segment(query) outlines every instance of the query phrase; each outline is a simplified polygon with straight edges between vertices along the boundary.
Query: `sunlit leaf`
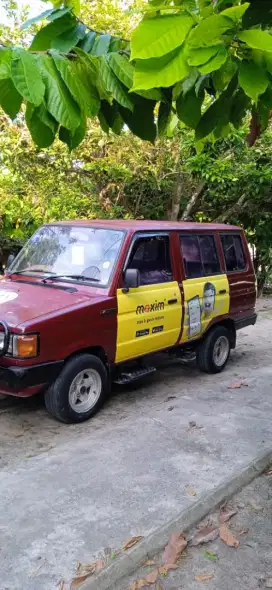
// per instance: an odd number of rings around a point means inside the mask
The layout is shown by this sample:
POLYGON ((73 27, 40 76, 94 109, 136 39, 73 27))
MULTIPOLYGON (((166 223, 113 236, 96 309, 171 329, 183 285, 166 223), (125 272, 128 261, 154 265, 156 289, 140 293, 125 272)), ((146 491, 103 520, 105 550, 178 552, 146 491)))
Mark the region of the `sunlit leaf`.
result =
POLYGON ((40 70, 37 64, 37 61, 34 55, 22 49, 18 49, 13 52, 11 64, 11 75, 14 85, 19 93, 28 101, 37 106, 42 103, 45 91, 45 87, 40 70))
POLYGON ((157 58, 162 56, 181 46, 193 24, 193 20, 187 13, 182 14, 158 16, 158 17, 143 20, 134 32, 131 41, 131 59, 142 59, 157 58), (143 43, 143 38, 147 38, 147 42, 143 43))

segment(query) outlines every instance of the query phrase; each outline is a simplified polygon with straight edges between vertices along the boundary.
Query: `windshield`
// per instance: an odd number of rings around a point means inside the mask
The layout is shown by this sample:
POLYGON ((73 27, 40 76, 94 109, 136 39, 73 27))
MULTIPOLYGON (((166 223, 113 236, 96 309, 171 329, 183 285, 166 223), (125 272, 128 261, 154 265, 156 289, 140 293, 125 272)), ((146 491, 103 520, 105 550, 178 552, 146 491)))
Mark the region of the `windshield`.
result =
POLYGON ((118 230, 69 225, 57 226, 43 226, 33 235, 20 252, 8 270, 9 273, 23 272, 43 276, 60 275, 59 281, 71 275, 81 275, 90 281, 94 280, 95 284, 107 285, 109 281, 118 256, 123 239, 124 233, 118 230))

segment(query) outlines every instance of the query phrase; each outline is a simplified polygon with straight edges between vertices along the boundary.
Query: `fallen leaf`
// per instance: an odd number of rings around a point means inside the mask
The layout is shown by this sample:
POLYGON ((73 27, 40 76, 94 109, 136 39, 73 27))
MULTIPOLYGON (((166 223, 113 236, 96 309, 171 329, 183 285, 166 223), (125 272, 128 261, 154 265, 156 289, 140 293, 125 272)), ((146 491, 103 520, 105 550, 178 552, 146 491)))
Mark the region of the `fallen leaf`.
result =
POLYGON ((85 574, 85 575, 77 577, 72 580, 71 586, 71 590, 83 583, 91 574, 85 574))
POLYGON ((193 496, 192 497, 197 495, 196 491, 190 486, 185 486, 186 491, 189 496, 193 496))
POLYGON ((269 471, 265 471, 265 474, 264 472, 265 476, 272 476, 272 469, 267 470, 269 471))
POLYGON ((240 536, 245 535, 248 533, 249 529, 245 529, 237 533, 239 537, 240 536))
POLYGON ((104 560, 100 559, 99 558, 96 562, 96 572, 98 572, 102 570, 104 568, 105 564, 104 560))
POLYGON ((214 573, 204 573, 197 576, 195 576, 195 580, 201 582, 208 581, 214 578, 214 573))
POLYGON ((218 536, 219 532, 217 528, 213 526, 207 526, 197 531, 197 532, 194 536, 190 544, 193 546, 197 546, 203 543, 206 543, 215 540, 218 536))
POLYGON ((196 422, 194 421, 190 421, 189 424, 190 427, 192 428, 196 427, 196 422))
POLYGON ((174 408, 174 406, 170 406, 168 409, 168 411, 172 411, 174 408))
POLYGON ((235 383, 234 383, 227 388, 230 389, 238 389, 242 387, 248 387, 248 384, 244 382, 237 382, 235 383))
POLYGON ((177 396, 168 396, 165 401, 166 402, 176 399, 177 399, 177 396))
POLYGON ((138 580, 130 586, 130 590, 139 590, 147 586, 147 584, 146 580, 142 579, 140 579, 138 580))
POLYGON ((270 579, 266 579, 265 584, 265 588, 272 588, 272 578, 268 578, 270 579))
POLYGON ((70 583, 65 582, 64 580, 61 580, 58 585, 58 590, 70 590, 71 586, 70 587, 70 583))
POLYGON ((158 571, 160 575, 164 575, 163 576, 167 575, 168 571, 173 570, 179 569, 178 568, 178 566, 174 564, 164 564, 163 566, 159 567, 158 571))
POLYGON ((128 540, 124 543, 123 548, 124 550, 128 550, 129 549, 138 543, 139 541, 143 539, 143 536, 135 536, 128 540))
POLYGON ((149 574, 145 577, 145 580, 148 585, 155 584, 157 580, 158 576, 158 569, 155 569, 149 574))
POLYGON ((169 564, 174 564, 177 562, 187 545, 187 541, 185 535, 182 533, 172 533, 169 538, 169 541, 164 551, 162 558, 164 563, 169 564))
POLYGON ((221 540, 227 545, 232 547, 236 548, 239 546, 239 542, 233 535, 227 526, 223 524, 222 526, 221 524, 219 531, 221 540))
POLYGON ((152 560, 146 559, 148 560, 146 560, 141 564, 144 566, 151 566, 156 565, 154 561, 152 560))
POLYGON ((230 508, 226 507, 225 508, 220 510, 219 518, 219 522, 223 524, 228 521, 236 514, 237 514, 237 510, 229 507, 230 508))
POLYGON ((206 551, 203 553, 205 557, 211 561, 217 561, 218 557, 215 553, 206 551))

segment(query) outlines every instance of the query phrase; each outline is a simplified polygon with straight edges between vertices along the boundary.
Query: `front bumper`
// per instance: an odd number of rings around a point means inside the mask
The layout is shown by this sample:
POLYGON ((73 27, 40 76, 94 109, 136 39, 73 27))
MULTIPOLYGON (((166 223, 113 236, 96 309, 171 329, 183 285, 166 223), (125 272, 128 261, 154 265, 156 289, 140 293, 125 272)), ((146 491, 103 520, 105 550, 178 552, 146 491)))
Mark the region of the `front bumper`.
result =
POLYGON ((64 364, 64 361, 55 361, 57 362, 44 363, 27 367, 20 367, 16 366, 6 367, 0 367, 0 389, 7 390, 14 394, 18 393, 28 388, 46 384, 50 385, 58 376, 60 373, 64 364))

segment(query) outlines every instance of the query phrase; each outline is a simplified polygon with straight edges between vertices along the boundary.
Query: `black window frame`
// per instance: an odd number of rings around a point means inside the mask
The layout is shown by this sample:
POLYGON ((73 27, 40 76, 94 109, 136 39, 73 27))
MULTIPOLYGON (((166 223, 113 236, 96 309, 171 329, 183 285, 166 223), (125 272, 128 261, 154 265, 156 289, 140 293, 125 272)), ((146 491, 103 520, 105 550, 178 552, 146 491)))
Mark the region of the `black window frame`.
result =
POLYGON ((224 260, 225 272, 226 274, 230 274, 243 273, 248 271, 249 265, 248 259, 245 248, 243 239, 241 234, 242 233, 229 231, 230 232, 220 232, 220 242, 222 250, 223 260, 224 260), (244 257, 245 265, 246 266, 242 269, 238 269, 234 270, 231 271, 227 269, 225 254, 223 245, 222 240, 222 236, 226 236, 239 237, 240 239, 241 244, 244 257))
POLYGON ((216 237, 216 235, 212 233, 204 233, 190 232, 192 233, 184 232, 179 232, 180 255, 181 255, 182 262, 185 280, 189 280, 208 277, 209 276, 218 276, 224 274, 222 267, 221 260, 219 253, 216 237), (200 259, 203 271, 204 271, 204 265, 202 257, 202 252, 201 247, 199 242, 199 238, 204 237, 208 237, 212 238, 214 245, 217 258, 218 264, 220 270, 217 272, 207 274, 203 273, 203 274, 196 277, 191 277, 187 276, 186 272, 186 268, 184 262, 183 250, 181 240, 184 237, 197 238, 198 242, 199 249, 200 255, 200 259))
MULTIPOLYGON (((127 270, 130 258, 135 242, 139 239, 147 239, 160 237, 164 237, 168 238, 169 244, 169 260, 171 269, 172 277, 171 281, 166 281, 165 284, 171 283, 175 280, 174 275, 175 272, 172 258, 171 237, 171 233, 163 231, 153 232, 143 232, 137 232, 133 235, 123 267, 122 278, 124 278, 125 271, 127 270)), ((140 285, 140 287, 146 287, 152 285, 161 284, 163 283, 150 283, 150 285, 140 285)))

